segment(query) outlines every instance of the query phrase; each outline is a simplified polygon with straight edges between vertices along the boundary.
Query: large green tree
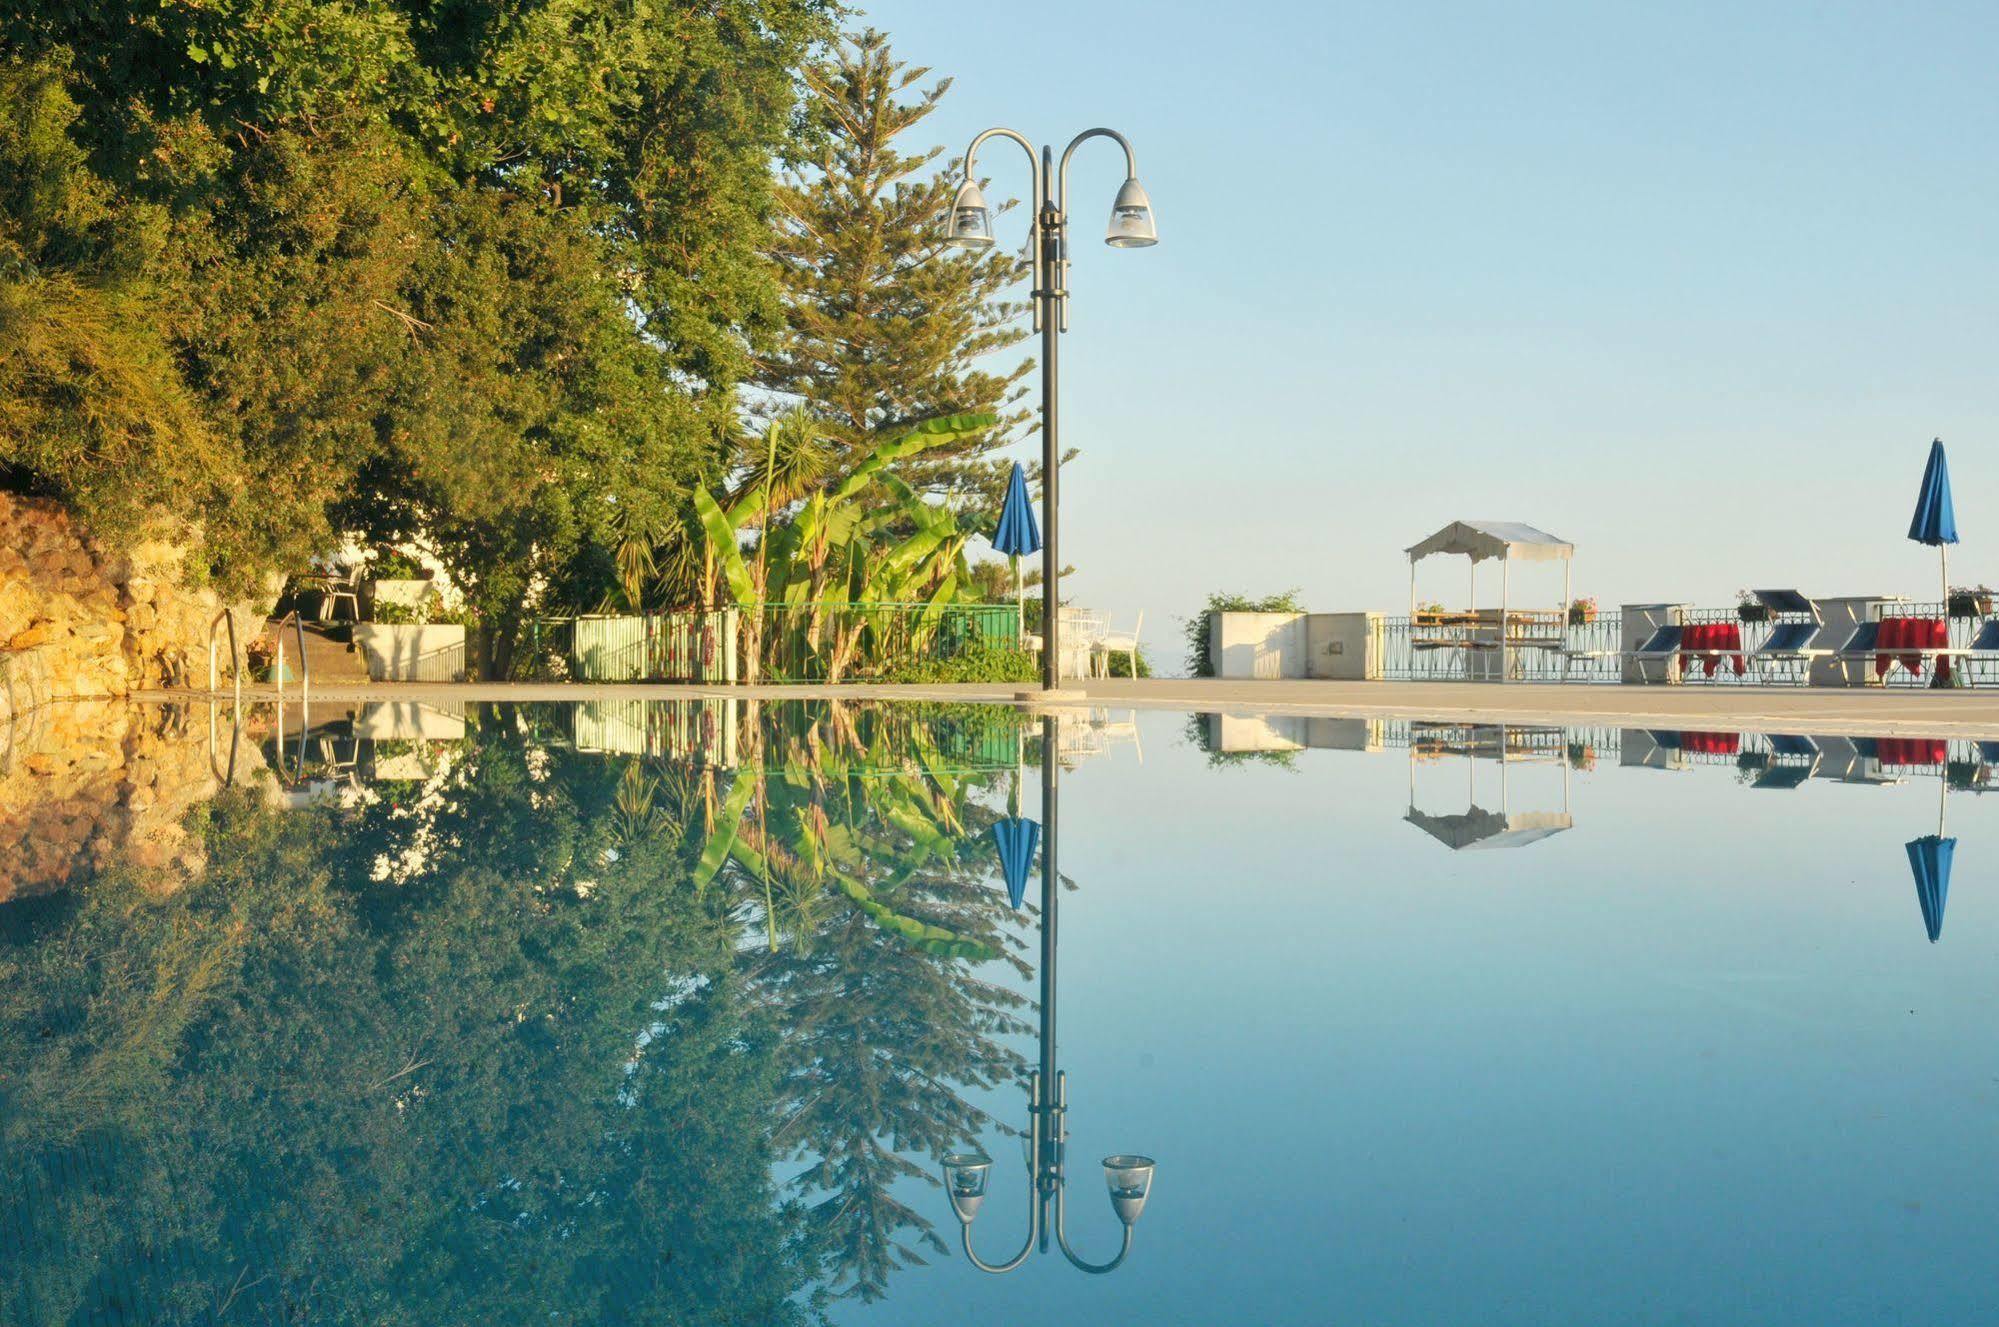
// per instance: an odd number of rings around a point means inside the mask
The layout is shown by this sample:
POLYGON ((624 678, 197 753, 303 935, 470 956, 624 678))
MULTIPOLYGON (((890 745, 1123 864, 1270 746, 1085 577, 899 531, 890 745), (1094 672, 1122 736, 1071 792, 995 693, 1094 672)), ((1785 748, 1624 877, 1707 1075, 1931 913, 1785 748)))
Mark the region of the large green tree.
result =
POLYGON ((1022 305, 1006 297, 1027 275, 1023 257, 1001 249, 967 255, 941 242, 958 178, 938 146, 909 149, 910 134, 932 114, 951 82, 895 59, 886 36, 868 29, 806 67, 810 148, 778 189, 777 230, 772 249, 781 269, 785 302, 785 332, 758 363, 755 384, 810 411, 832 447, 858 453, 924 419, 969 412, 992 413, 1000 420, 993 428, 898 464, 897 473, 919 488, 961 497, 991 491, 993 467, 976 459, 1018 435, 1026 414, 1017 407, 1032 360, 1006 361, 1003 353, 1023 339, 1022 305))
POLYGON ((738 385, 783 313, 766 243, 774 161, 797 129, 797 69, 830 33, 832 0, 672 0, 636 7, 600 0, 436 5, 332 0, 107 0, 102 5, 0 5, 0 481, 62 496, 115 538, 156 523, 198 536, 209 568, 235 584, 300 566, 342 532, 427 541, 501 621, 545 602, 588 603, 611 585, 610 541, 625 523, 685 509, 688 484, 728 465, 738 385))

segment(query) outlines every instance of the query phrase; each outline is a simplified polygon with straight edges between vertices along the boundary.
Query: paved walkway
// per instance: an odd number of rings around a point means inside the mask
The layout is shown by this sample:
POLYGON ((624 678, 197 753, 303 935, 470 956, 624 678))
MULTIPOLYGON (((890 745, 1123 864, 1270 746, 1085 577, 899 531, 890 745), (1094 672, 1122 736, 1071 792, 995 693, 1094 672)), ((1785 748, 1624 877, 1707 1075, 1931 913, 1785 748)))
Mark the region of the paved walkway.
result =
MULTIPOLYGON (((1217 680, 1211 679, 1111 679, 1068 682, 1085 703, 1135 707, 1369 717, 1406 717, 1461 721, 1794 732, 1855 735, 1999 736, 1999 690, 1851 690, 1718 686, 1662 686, 1217 680)), ((766 699, 821 698, 986 701, 1012 702, 1021 691, 1018 686, 960 685, 947 686, 809 685, 721 688, 660 684, 315 684, 312 698, 333 703, 375 699, 481 701, 572 701, 588 699, 682 699, 728 695, 766 699)), ((141 700, 202 699, 199 693, 143 693, 141 700)), ((245 698, 274 699, 268 686, 245 689, 245 698)))

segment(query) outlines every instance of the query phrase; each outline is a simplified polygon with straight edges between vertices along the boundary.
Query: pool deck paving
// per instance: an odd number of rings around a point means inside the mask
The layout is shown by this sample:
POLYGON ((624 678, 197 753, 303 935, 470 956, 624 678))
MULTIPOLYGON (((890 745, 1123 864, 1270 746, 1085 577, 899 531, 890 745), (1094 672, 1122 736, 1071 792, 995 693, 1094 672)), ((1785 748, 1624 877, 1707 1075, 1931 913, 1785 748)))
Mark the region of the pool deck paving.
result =
MULTIPOLYGON (((1999 689, 1794 689, 1721 685, 1668 686, 1188 679, 1068 679, 1065 704, 1366 718, 1413 718, 1456 722, 1729 730, 1863 736, 1999 737, 1999 689)), ((1022 686, 1008 685, 770 685, 721 687, 680 684, 476 683, 342 683, 313 685, 314 702, 403 701, 494 702, 709 698, 897 700, 1021 703, 1022 686)), ((142 701, 206 701, 205 692, 142 692, 142 701)), ((268 702, 278 697, 271 687, 244 687, 245 701, 268 702)))

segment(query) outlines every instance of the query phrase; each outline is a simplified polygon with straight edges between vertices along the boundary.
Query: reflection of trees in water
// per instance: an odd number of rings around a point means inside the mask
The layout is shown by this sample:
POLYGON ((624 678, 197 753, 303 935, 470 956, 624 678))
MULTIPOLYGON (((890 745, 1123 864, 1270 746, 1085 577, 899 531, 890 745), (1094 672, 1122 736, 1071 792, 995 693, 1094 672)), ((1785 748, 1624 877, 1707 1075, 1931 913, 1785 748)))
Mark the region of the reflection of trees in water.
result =
POLYGON ((988 816, 944 757, 915 757, 865 713, 766 713, 760 771, 718 774, 552 753, 514 712, 488 713, 447 783, 413 805, 273 814, 246 796, 226 797, 208 813, 209 872, 174 898, 148 901, 131 874, 0 914, 0 1159, 21 1181, 0 1224, 0 1321, 65 1322, 86 1305, 115 1305, 112 1321, 527 1322, 779 1323, 815 1317, 823 1293, 880 1294, 891 1269, 934 1235, 888 1191, 981 1122, 963 1093, 1011 1073, 1014 995, 976 975, 976 955, 1009 947, 979 834, 988 816), (399 883, 375 881, 377 860, 416 851, 418 867, 399 883), (733 828, 736 838, 700 887, 701 857, 733 828), (789 1197, 772 1181, 773 1164, 803 1160, 789 1197))
POLYGON ((807 1162, 790 1186, 805 1202, 808 1244, 837 1293, 878 1299, 895 1267, 922 1260, 920 1246, 947 1251, 928 1219, 893 1193, 900 1180, 934 1184, 931 1159, 973 1141, 988 1119, 964 1094, 1016 1074, 1022 1063, 999 1039, 1030 1030, 1016 1015, 1021 996, 976 974, 970 961, 1011 953, 1004 896, 991 883, 990 823, 997 813, 968 796, 983 777, 965 771, 967 734, 895 724, 884 712, 833 707, 778 710, 760 728, 761 769, 747 798, 720 879, 735 896, 765 909, 763 953, 750 947, 745 974, 777 1013, 785 1087, 779 1151, 807 1162))

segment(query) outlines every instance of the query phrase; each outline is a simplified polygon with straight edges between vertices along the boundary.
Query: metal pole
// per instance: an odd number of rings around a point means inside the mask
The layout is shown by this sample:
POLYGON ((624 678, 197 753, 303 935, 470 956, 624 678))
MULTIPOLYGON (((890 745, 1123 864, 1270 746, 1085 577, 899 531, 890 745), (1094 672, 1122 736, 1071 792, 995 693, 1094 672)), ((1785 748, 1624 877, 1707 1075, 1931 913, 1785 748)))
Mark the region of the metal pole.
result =
POLYGON ((1042 147, 1042 196, 1039 202, 1035 240, 1040 248, 1041 287, 1034 295, 1041 308, 1042 357, 1043 511, 1044 608, 1042 678, 1044 692, 1061 689, 1061 643, 1058 584, 1060 569, 1058 514, 1059 510, 1058 341, 1062 313, 1063 219, 1055 200, 1056 185, 1051 147, 1042 147))
MULTIPOLYGON (((1063 1088, 1056 1067, 1056 1041, 1057 951, 1060 879, 1057 854, 1058 804, 1058 722, 1054 715, 1042 715, 1042 784, 1044 829, 1041 852, 1041 916, 1039 1040, 1039 1071, 1042 1088, 1041 1154, 1036 1157, 1038 1200, 1045 1206, 1061 1185, 1063 1088)), ((1049 1222, 1042 1220, 1040 1245, 1044 1253, 1048 1246, 1049 1222)))

